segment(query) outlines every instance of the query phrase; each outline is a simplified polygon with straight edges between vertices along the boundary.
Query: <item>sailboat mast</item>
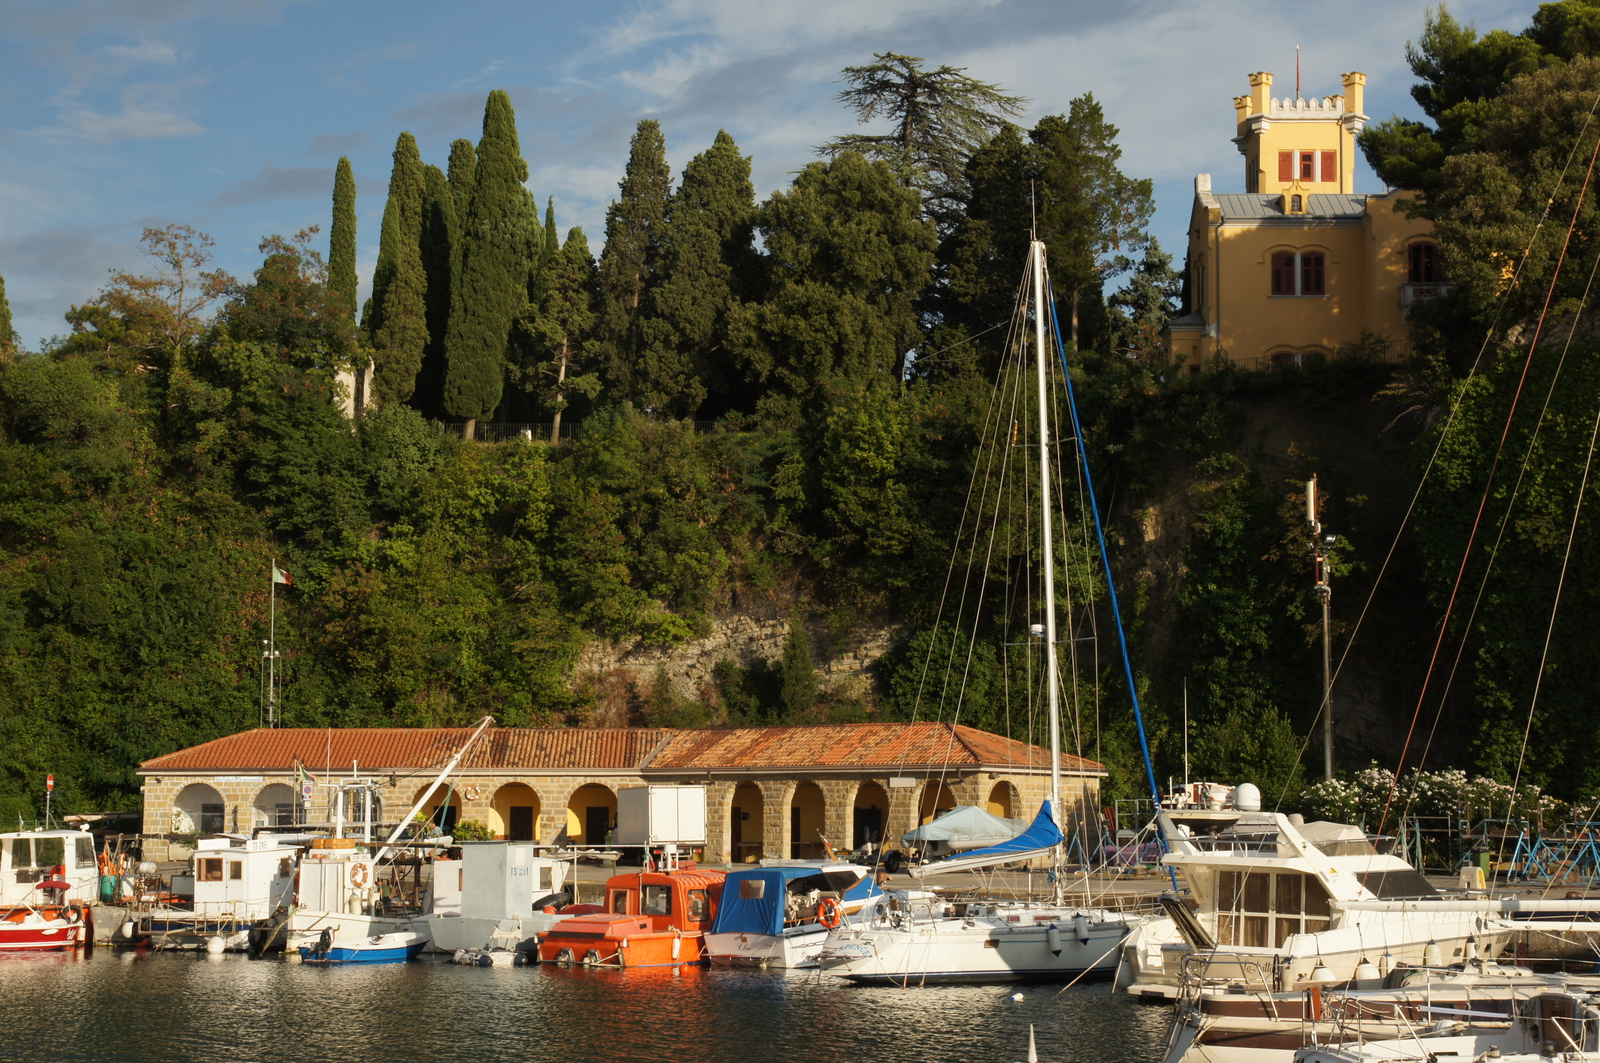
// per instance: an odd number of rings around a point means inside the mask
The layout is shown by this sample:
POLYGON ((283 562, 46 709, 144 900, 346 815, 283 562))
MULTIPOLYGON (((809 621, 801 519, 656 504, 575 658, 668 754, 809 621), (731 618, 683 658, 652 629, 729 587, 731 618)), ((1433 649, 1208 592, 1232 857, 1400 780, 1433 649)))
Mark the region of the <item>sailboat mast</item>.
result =
POLYGON ((1042 557, 1045 609, 1045 647, 1048 723, 1050 729, 1052 814, 1058 829, 1063 826, 1060 789, 1059 673, 1057 666, 1057 627, 1055 602, 1052 511, 1047 394, 1044 279, 1044 243, 1036 240, 1031 242, 1035 338, 1035 353, 1038 413, 1038 435, 1043 547, 1042 557))

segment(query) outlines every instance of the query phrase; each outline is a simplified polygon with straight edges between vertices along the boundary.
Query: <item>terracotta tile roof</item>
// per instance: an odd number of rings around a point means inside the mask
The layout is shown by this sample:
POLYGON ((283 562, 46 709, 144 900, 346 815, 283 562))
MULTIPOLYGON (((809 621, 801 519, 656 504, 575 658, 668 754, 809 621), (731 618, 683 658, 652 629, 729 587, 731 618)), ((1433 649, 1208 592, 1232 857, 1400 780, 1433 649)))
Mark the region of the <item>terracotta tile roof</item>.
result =
MULTIPOLYGON (((1046 749, 967 727, 933 723, 869 723, 712 729, 618 728, 488 729, 461 766, 460 771, 597 770, 657 772, 882 768, 1047 768, 1049 755, 1046 749)), ((141 772, 291 772, 298 762, 314 775, 328 768, 345 772, 354 762, 366 771, 383 772, 440 769, 467 740, 473 728, 289 728, 250 730, 142 762, 141 772)), ((1101 765, 1064 754, 1063 771, 1103 772, 1101 765)))
MULTIPOLYGON (((670 743, 650 761, 650 771, 761 770, 883 767, 892 768, 939 768, 1014 767, 1049 768, 1049 750, 968 727, 925 722, 760 727, 674 731, 670 743)), ((1091 761, 1063 755, 1063 771, 1103 772, 1103 767, 1091 761)))
MULTIPOLYGON (((461 747, 474 728, 288 728, 248 730, 142 762, 140 771, 292 771, 297 761, 314 775, 329 766, 334 770, 349 770, 352 763, 373 771, 441 768, 461 747)), ((665 729, 600 728, 526 729, 490 727, 474 747, 459 770, 500 771, 536 766, 555 770, 570 769, 637 770, 671 732, 665 729)))

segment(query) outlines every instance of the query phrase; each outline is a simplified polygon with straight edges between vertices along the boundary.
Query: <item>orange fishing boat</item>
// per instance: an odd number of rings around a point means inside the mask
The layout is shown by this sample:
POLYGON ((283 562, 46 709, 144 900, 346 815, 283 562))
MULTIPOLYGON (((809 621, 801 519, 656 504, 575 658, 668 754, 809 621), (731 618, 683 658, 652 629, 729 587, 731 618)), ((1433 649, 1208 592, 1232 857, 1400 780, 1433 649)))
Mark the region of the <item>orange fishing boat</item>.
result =
POLYGON ((563 919, 539 937, 538 953, 540 962, 591 967, 637 968, 701 963, 705 955, 704 938, 713 921, 726 873, 716 870, 701 870, 688 863, 672 872, 643 871, 612 876, 606 883, 605 911, 563 919))

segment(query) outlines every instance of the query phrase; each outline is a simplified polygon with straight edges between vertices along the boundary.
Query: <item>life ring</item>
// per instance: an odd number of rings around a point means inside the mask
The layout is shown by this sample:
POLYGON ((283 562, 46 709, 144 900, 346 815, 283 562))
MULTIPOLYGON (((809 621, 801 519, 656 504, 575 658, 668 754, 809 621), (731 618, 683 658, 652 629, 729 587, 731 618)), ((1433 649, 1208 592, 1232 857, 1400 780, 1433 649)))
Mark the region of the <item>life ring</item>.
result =
POLYGON ((360 862, 351 863, 349 875, 349 881, 352 888, 363 889, 368 885, 370 878, 368 864, 360 862))
POLYGON ((61 910, 60 918, 69 924, 75 924, 81 921, 83 917, 81 913, 76 906, 69 906, 61 910))
POLYGON ((468 786, 463 791, 463 795, 470 801, 476 801, 481 799, 483 795, 481 789, 476 786, 468 786))
POLYGON ((818 904, 816 914, 817 922, 829 930, 834 929, 841 925, 842 919, 842 909, 837 899, 832 897, 825 897, 818 904))

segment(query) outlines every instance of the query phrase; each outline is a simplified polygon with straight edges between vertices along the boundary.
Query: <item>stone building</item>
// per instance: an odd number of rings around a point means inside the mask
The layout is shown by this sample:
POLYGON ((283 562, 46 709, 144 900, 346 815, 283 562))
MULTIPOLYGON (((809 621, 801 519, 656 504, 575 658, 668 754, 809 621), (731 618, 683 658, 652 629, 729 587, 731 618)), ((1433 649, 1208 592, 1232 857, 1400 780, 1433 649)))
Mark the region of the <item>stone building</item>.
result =
MULTIPOLYGON (((495 837, 563 845, 603 845, 615 824, 618 789, 649 784, 704 784, 707 788, 707 859, 715 861, 822 857, 824 838, 841 850, 887 839, 892 848, 904 832, 957 805, 975 805, 1007 818, 1031 818, 1051 791, 1048 750, 964 726, 928 722, 700 729, 596 728, 539 729, 489 728, 424 809, 447 830, 462 819, 484 824, 495 837)), ((472 733, 468 728, 253 729, 143 762, 144 832, 148 838, 331 822, 333 795, 342 784, 359 777, 376 782, 380 797, 372 819, 392 826, 411 808, 472 733)), ((1075 756, 1062 757, 1062 801, 1066 822, 1097 825, 1102 766, 1075 756)))

